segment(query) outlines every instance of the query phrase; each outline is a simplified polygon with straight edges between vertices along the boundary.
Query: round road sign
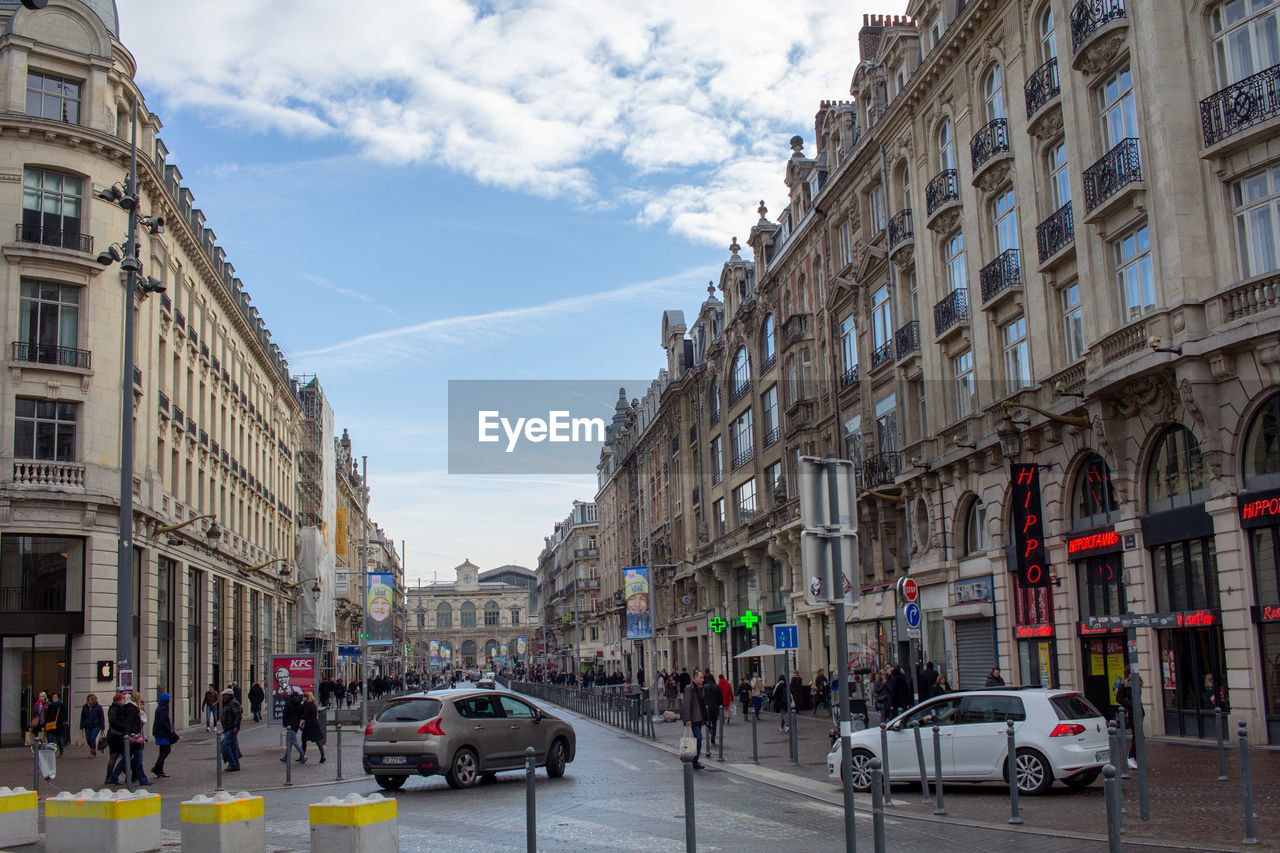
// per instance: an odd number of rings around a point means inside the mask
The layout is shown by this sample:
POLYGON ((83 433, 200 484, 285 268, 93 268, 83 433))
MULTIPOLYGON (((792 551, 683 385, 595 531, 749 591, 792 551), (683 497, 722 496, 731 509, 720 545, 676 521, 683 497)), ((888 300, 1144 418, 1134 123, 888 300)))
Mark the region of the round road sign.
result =
POLYGON ((909 628, 919 628, 921 617, 920 609, 918 605, 913 602, 908 604, 903 608, 904 620, 909 628))

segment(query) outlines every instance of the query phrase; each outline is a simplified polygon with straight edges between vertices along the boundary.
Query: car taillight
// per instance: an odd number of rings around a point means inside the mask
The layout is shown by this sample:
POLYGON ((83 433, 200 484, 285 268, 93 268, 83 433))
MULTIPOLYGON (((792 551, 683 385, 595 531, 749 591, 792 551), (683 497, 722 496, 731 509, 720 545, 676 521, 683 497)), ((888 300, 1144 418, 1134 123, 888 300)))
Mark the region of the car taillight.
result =
POLYGON ((441 726, 441 718, 436 718, 423 725, 418 731, 419 734, 427 734, 437 736, 445 736, 441 726))
POLYGON ((1086 730, 1083 725, 1073 723, 1071 724, 1060 724, 1055 727, 1050 734, 1050 737, 1067 737, 1081 734, 1086 730))
POLYGON ((364 731, 365 736, 373 736, 373 729, 372 722, 368 722, 364 731))

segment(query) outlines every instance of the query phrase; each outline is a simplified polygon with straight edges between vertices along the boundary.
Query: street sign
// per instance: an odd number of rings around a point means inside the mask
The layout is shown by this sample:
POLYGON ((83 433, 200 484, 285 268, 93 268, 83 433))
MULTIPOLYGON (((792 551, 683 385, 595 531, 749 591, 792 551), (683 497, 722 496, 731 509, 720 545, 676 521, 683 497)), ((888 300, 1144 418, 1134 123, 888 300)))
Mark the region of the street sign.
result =
POLYGON ((121 668, 117 670, 117 692, 126 693, 131 693, 134 689, 134 671, 130 668, 121 668))
POLYGON ((918 629, 920 625, 921 615, 919 605, 914 602, 906 604, 903 608, 903 615, 905 623, 909 629, 918 629))
POLYGON ((340 657, 357 658, 360 656, 360 646, 356 645, 339 645, 338 649, 340 657))
POLYGON ((858 534, 845 533, 830 535, 824 532, 801 530, 801 542, 802 575, 805 583, 804 592, 806 604, 821 606, 843 600, 846 605, 855 605, 860 590, 850 581, 856 574, 859 559, 858 534), (838 548, 841 570, 841 576, 837 584, 834 579, 835 552, 838 548))
POLYGON ((838 528, 840 532, 856 532, 858 524, 856 502, 855 467, 853 461, 805 457, 799 459, 798 487, 802 528, 813 530, 838 528), (832 488, 828 478, 833 471, 835 476, 834 493, 836 506, 832 507, 832 488))
POLYGON ((898 583, 899 589, 899 593, 906 602, 916 602, 918 597, 918 586, 914 579, 908 577, 900 579, 898 583))
POLYGON ((917 627, 915 628, 908 628, 907 633, 908 639, 912 640, 916 640, 920 639, 921 635, 921 630, 917 627))
POLYGON ((774 626, 774 630, 775 648, 779 650, 793 650, 798 649, 798 626, 794 624, 783 624, 774 626))

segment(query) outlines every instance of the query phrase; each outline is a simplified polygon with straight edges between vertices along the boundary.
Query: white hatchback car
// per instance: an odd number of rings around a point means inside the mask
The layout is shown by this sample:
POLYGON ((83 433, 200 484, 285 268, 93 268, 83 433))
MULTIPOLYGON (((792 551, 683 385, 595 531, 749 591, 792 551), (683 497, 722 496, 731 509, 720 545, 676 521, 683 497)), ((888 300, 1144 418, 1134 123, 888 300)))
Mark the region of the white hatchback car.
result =
MULTIPOLYGON (((919 765, 913 726, 919 723, 925 763, 931 781, 934 777, 934 751, 932 727, 939 726, 943 782, 1007 781, 1006 766, 1008 748, 1006 720, 1013 720, 1017 753, 1014 766, 1020 793, 1044 794, 1057 778, 1075 790, 1092 784, 1110 758, 1106 719, 1078 692, 1038 688, 997 688, 946 694, 927 700, 888 722, 887 730, 889 771, 891 782, 919 781, 919 765)), ((871 758, 882 758, 879 726, 850 734, 853 787, 860 792, 871 789, 871 758)), ((841 782, 841 753, 838 740, 827 758, 829 778, 841 782)))

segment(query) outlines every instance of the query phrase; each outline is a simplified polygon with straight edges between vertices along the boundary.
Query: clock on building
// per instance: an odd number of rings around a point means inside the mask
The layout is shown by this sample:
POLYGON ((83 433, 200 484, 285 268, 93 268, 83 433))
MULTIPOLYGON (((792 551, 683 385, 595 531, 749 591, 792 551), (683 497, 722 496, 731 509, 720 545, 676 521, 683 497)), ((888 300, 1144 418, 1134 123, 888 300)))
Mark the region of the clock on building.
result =
POLYGON ((471 583, 473 579, 471 573, 467 573, 463 575, 462 579, 464 583, 471 583))

